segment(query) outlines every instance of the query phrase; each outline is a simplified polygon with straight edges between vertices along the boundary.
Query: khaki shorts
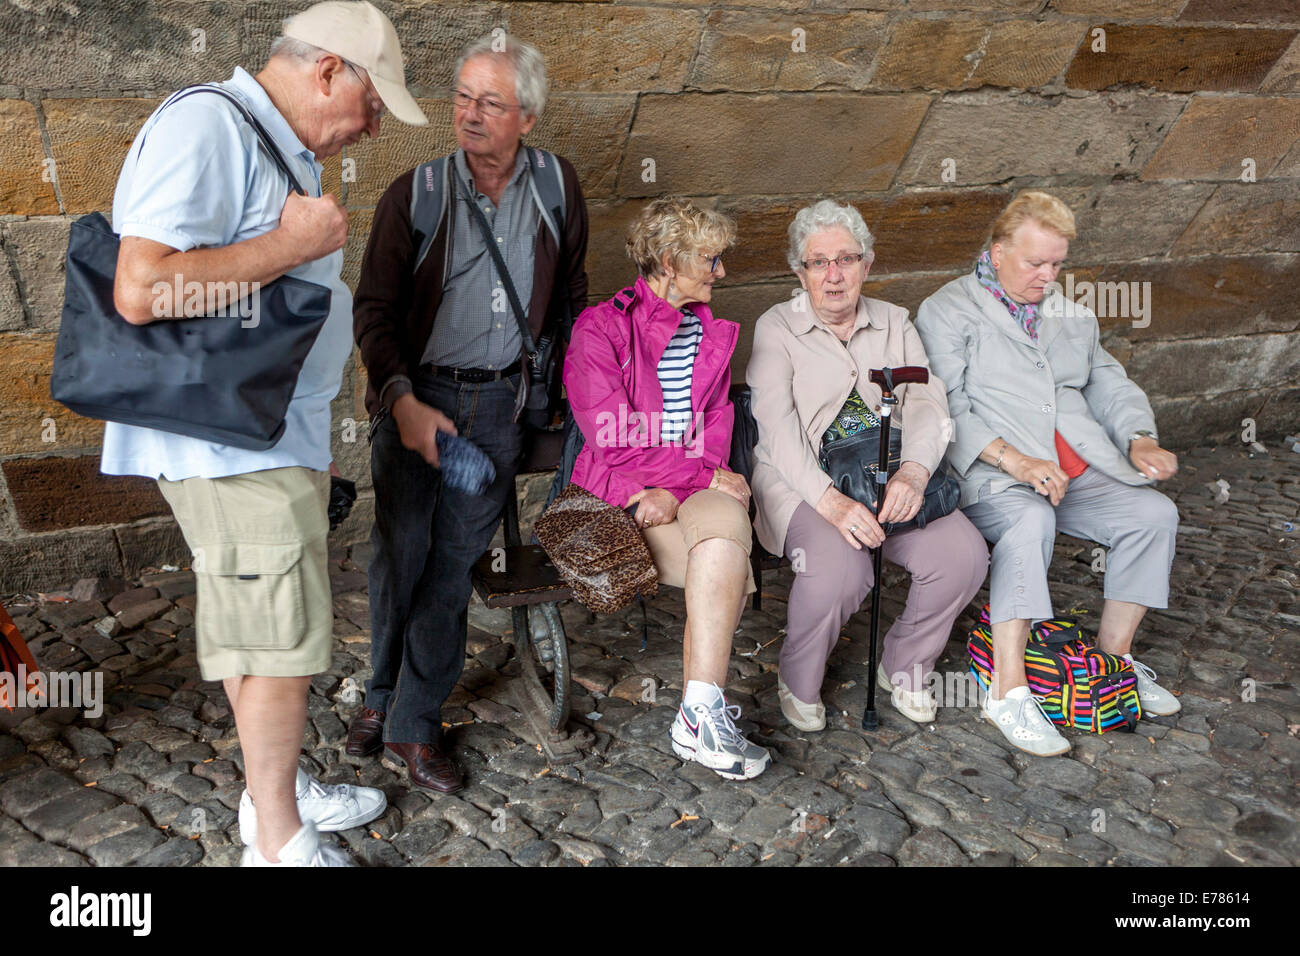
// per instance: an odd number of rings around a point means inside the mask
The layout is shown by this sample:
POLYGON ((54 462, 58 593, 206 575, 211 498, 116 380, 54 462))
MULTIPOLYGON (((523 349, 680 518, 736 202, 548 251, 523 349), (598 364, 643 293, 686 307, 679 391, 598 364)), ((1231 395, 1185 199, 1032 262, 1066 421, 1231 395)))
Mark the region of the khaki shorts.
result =
MULTIPOLYGON (((746 510, 736 499, 722 491, 706 489, 693 494, 680 504, 673 522, 641 529, 659 574, 660 583, 679 588, 685 587, 688 552, 702 541, 714 538, 724 538, 740 545, 748 557, 752 547, 752 527, 746 510)), ((751 565, 746 561, 746 595, 756 591, 751 565)))
POLYGON ((327 566, 327 506, 330 484, 329 474, 300 467, 287 467, 212 479, 196 477, 175 482, 160 478, 157 484, 170 505, 192 552, 197 585, 196 623, 198 664, 204 680, 218 680, 241 675, 283 677, 316 675, 331 666, 333 626, 332 598, 327 566))

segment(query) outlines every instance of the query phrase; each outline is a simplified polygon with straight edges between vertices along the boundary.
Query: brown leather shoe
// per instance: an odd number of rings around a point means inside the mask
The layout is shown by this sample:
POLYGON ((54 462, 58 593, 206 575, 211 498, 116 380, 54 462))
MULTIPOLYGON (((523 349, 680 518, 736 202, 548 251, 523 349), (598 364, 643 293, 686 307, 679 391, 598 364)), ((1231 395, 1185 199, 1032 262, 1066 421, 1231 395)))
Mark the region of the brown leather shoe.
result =
POLYGON ((411 783, 417 787, 443 793, 453 793, 463 789, 463 781, 460 769, 438 746, 425 743, 397 743, 389 742, 384 745, 388 756, 402 763, 407 767, 411 783))
POLYGON ((370 755, 380 750, 384 744, 382 739, 386 713, 367 708, 363 708, 358 715, 354 717, 349 727, 346 749, 347 754, 360 757, 370 755))

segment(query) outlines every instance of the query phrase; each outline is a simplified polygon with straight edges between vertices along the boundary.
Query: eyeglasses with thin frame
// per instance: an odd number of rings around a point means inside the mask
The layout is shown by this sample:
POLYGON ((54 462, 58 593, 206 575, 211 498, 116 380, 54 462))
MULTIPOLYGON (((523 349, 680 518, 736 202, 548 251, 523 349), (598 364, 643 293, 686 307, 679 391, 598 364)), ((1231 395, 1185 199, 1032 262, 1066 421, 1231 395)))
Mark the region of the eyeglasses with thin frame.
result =
POLYGON ((376 118, 380 118, 384 115, 385 109, 382 99, 378 95, 377 91, 371 93, 372 87, 356 68, 352 63, 346 63, 362 85, 367 97, 368 103, 376 118))
POLYGON ((710 256, 706 254, 696 253, 697 256, 704 259, 709 260, 710 266, 710 273, 712 274, 716 273, 718 267, 721 263, 722 259, 722 254, 710 256))
POLYGON ((493 97, 485 96, 475 97, 463 90, 458 90, 453 93, 452 100, 454 108, 461 110, 468 110, 472 104, 476 104, 481 112, 490 117, 498 118, 505 115, 508 111, 521 108, 520 104, 505 104, 493 97))
POLYGON ((801 265, 807 272, 820 273, 828 270, 831 263, 835 263, 845 270, 865 259, 865 255, 861 253, 849 253, 836 258, 816 257, 801 261, 801 265))

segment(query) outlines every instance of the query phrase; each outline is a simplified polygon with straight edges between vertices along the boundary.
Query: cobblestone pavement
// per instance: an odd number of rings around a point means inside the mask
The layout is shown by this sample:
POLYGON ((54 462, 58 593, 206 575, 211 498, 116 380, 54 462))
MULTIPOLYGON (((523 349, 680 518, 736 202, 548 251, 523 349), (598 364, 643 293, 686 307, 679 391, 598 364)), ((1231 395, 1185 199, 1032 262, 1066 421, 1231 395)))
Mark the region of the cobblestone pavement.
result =
MULTIPOLYGON (((1270 457, 1249 458, 1243 449, 1194 449, 1167 488, 1183 515, 1174 570, 1175 608, 1150 614, 1139 635, 1138 653, 1182 699, 1181 715, 1140 722, 1137 734, 1071 734, 1069 757, 1034 759, 1008 748, 973 706, 944 706, 933 726, 914 725, 882 700, 880 732, 867 737, 858 728, 865 696, 867 612, 850 621, 826 679, 829 728, 813 735, 795 732, 779 714, 775 672, 790 572, 766 575, 762 612, 747 611, 735 642, 728 696, 744 710, 742 725, 774 754, 770 770, 751 782, 731 783, 673 756, 667 733, 681 694, 682 592, 664 588, 649 607, 650 637, 642 651, 639 611, 594 620, 572 603, 563 608, 575 677, 574 723, 595 732, 591 751, 577 763, 549 768, 515 707, 509 614, 472 607, 466 672, 443 714, 454 753, 468 771, 468 787, 456 797, 411 790, 400 767, 343 754, 346 723, 360 705, 355 688, 369 675, 364 545, 331 555, 337 628, 334 666, 312 681, 302 763, 326 782, 357 782, 385 789, 390 809, 369 827, 334 835, 368 865, 838 864, 1219 865, 1300 863, 1295 784, 1300 757, 1300 601, 1296 592, 1300 529, 1300 455, 1276 444, 1270 457)), ((222 690, 199 679, 194 656, 193 575, 183 571, 147 575, 138 582, 87 581, 62 595, 20 596, 5 601, 44 668, 104 671, 108 704, 97 719, 69 709, 0 714, 0 865, 235 865, 241 852, 235 811, 242 789, 242 756, 222 690)), ((1102 599, 1092 543, 1059 537, 1052 579, 1055 602, 1094 631, 1102 599)), ((941 673, 964 671, 964 633, 973 622, 968 609, 938 666, 941 673)), ((897 569, 886 578, 885 621, 898 612, 906 581, 897 569)))

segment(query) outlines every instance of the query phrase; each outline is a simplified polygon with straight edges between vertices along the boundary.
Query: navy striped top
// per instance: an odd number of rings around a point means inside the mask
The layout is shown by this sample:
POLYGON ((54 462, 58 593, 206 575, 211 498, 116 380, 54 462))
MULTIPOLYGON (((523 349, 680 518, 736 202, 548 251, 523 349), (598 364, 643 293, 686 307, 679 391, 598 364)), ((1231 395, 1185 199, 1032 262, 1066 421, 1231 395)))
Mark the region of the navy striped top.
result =
POLYGON ((664 413, 660 428, 660 441, 665 442, 680 442, 690 426, 692 416, 691 397, 691 383, 694 363, 702 336, 702 327, 699 317, 684 307, 682 321, 669 343, 656 369, 664 397, 664 413))

